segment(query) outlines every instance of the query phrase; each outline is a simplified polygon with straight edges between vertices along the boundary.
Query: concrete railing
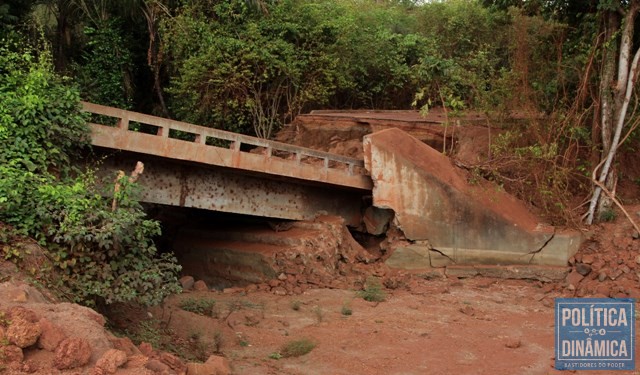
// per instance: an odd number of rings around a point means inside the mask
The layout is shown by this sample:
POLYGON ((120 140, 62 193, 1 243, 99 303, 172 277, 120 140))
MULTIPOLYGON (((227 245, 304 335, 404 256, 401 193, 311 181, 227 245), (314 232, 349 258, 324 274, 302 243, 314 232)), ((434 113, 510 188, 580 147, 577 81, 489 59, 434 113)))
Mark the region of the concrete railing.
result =
POLYGON ((172 158, 273 174, 370 190, 372 183, 370 179, 365 173, 363 160, 249 136, 125 110, 86 102, 82 102, 83 111, 116 119, 115 125, 90 123, 93 132, 92 143, 97 146, 143 153, 172 158), (241 149, 242 144, 263 148, 260 154, 246 152, 241 149), (130 129, 131 122, 146 125, 144 132, 130 129), (229 146, 224 148, 214 144, 227 142, 229 146), (268 162, 259 162, 256 155, 268 162), (310 174, 309 167, 313 168, 310 174))

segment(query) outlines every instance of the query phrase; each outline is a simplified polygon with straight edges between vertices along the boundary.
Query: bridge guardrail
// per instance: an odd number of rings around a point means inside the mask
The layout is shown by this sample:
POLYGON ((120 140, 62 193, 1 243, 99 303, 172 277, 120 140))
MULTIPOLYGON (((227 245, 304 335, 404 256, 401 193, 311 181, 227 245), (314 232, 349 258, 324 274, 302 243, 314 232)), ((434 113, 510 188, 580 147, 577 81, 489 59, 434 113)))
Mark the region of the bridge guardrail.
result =
MULTIPOLYGON (((231 142, 232 149, 240 153, 242 144, 265 148, 267 157, 271 157, 274 151, 279 151, 294 155, 297 163, 301 163, 303 158, 315 158, 323 161, 324 169, 336 169, 336 166, 341 164, 347 166, 348 175, 364 174, 364 161, 359 159, 344 156, 288 144, 206 127, 195 125, 188 123, 144 114, 82 101, 83 111, 90 113, 110 117, 117 119, 116 127, 124 131, 129 131, 130 121, 157 127, 156 136, 165 137, 189 141, 173 136, 171 131, 177 131, 189 134, 193 139, 193 143, 206 145, 209 138, 231 142)), ((103 124, 94 124, 102 126, 111 126, 103 124)), ((207 145, 211 147, 220 147, 213 145, 207 145)))

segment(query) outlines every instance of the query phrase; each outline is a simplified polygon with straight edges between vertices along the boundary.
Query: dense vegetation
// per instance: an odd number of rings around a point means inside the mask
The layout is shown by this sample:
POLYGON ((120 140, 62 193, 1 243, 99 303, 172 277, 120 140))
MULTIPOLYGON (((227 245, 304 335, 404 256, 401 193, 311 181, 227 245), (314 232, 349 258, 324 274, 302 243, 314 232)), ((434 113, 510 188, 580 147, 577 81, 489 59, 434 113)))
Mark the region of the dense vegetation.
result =
POLYGON ((101 192, 91 171, 81 172, 73 169, 70 163, 89 135, 85 119, 80 111, 80 94, 68 80, 54 73, 48 48, 34 49, 23 45, 24 35, 9 33, 0 42, 0 168, 0 221, 7 225, 0 227, 0 242, 4 258, 18 261, 25 255, 15 249, 14 236, 31 236, 46 246, 49 269, 34 270, 34 275, 73 301, 90 305, 100 305, 128 301, 150 304, 158 303, 167 295, 178 291, 177 274, 179 267, 170 255, 158 255, 152 239, 160 233, 159 223, 145 218, 144 212, 136 201, 131 198, 134 186, 125 175, 118 182, 120 188, 117 194, 101 192))
MULTIPOLYGON (((455 0, 436 2, 349 0, 9 0, 0 5, 0 210, 0 221, 47 244, 71 296, 89 303, 137 299, 151 304, 175 289, 176 264, 170 257, 159 257, 151 239, 159 231, 158 224, 145 218, 138 204, 125 193, 106 199, 91 173, 71 170, 69 162, 87 135, 78 106, 78 98, 268 138, 299 113, 318 108, 422 109, 441 106, 454 113, 468 108, 486 113, 493 132, 486 159, 468 167, 473 174, 495 180, 548 215, 555 222, 570 222, 586 211, 575 198, 592 196, 586 219, 590 223, 598 211, 602 218, 609 218, 620 168, 615 156, 622 140, 629 139, 637 146, 638 138, 631 132, 639 122, 633 109, 637 100, 634 89, 638 59, 632 59, 638 45, 633 38, 640 1, 602 0, 579 1, 455 0), (530 114, 522 121, 505 121, 513 110, 530 114)), ((125 177, 119 183, 126 190, 135 187, 125 177)))

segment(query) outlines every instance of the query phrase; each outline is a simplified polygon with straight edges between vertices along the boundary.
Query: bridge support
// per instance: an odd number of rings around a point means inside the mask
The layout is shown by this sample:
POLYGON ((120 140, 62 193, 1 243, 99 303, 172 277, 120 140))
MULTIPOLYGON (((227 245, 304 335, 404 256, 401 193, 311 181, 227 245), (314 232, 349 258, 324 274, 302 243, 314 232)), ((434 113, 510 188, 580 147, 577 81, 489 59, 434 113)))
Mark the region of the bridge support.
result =
POLYGON ((106 157, 100 170, 101 175, 108 173, 114 176, 116 170, 131 171, 137 161, 142 161, 146 168, 138 181, 142 188, 141 200, 145 202, 273 218, 295 220, 312 220, 319 214, 342 216, 350 226, 358 226, 361 221, 362 190, 340 189, 335 186, 328 187, 284 179, 276 179, 271 175, 253 174, 228 168, 213 167, 129 152, 115 152, 106 157))
POLYGON ((557 231, 552 227, 542 224, 538 218, 527 210, 524 204, 494 185, 480 182, 469 183, 465 175, 454 167, 449 159, 434 149, 398 129, 387 129, 364 137, 365 165, 374 181, 373 206, 394 210, 396 224, 413 244, 398 248, 386 262, 393 267, 409 269, 439 267, 455 264, 475 264, 508 265, 512 264, 566 266, 568 260, 578 249, 583 239, 581 233, 574 231, 557 231))

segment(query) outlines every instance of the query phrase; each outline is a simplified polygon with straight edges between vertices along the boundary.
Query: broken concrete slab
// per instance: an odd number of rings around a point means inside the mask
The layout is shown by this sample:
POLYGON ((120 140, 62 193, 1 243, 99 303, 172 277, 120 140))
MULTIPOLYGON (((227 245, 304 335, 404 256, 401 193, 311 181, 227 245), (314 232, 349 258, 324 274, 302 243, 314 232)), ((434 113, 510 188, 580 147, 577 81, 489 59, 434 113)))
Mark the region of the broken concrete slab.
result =
MULTIPOLYGON (((486 181, 479 181, 474 184, 469 183, 464 172, 456 168, 446 156, 398 129, 387 129, 364 137, 365 167, 369 172, 374 183, 373 194, 373 206, 390 209, 395 212, 395 223, 410 241, 428 240, 431 248, 457 264, 536 264, 565 266, 568 258, 576 252, 582 237, 578 232, 568 232, 557 235, 554 228, 543 224, 540 220, 527 210, 524 204, 497 186, 486 181)), ((426 250, 408 247, 396 257, 389 258, 392 264, 406 258, 402 263, 407 264, 412 260, 428 259, 426 250)))
POLYGON ((429 255, 429 248, 424 246, 414 245, 405 246, 396 248, 390 257, 385 262, 389 267, 393 268, 409 270, 431 268, 431 265, 429 255))

